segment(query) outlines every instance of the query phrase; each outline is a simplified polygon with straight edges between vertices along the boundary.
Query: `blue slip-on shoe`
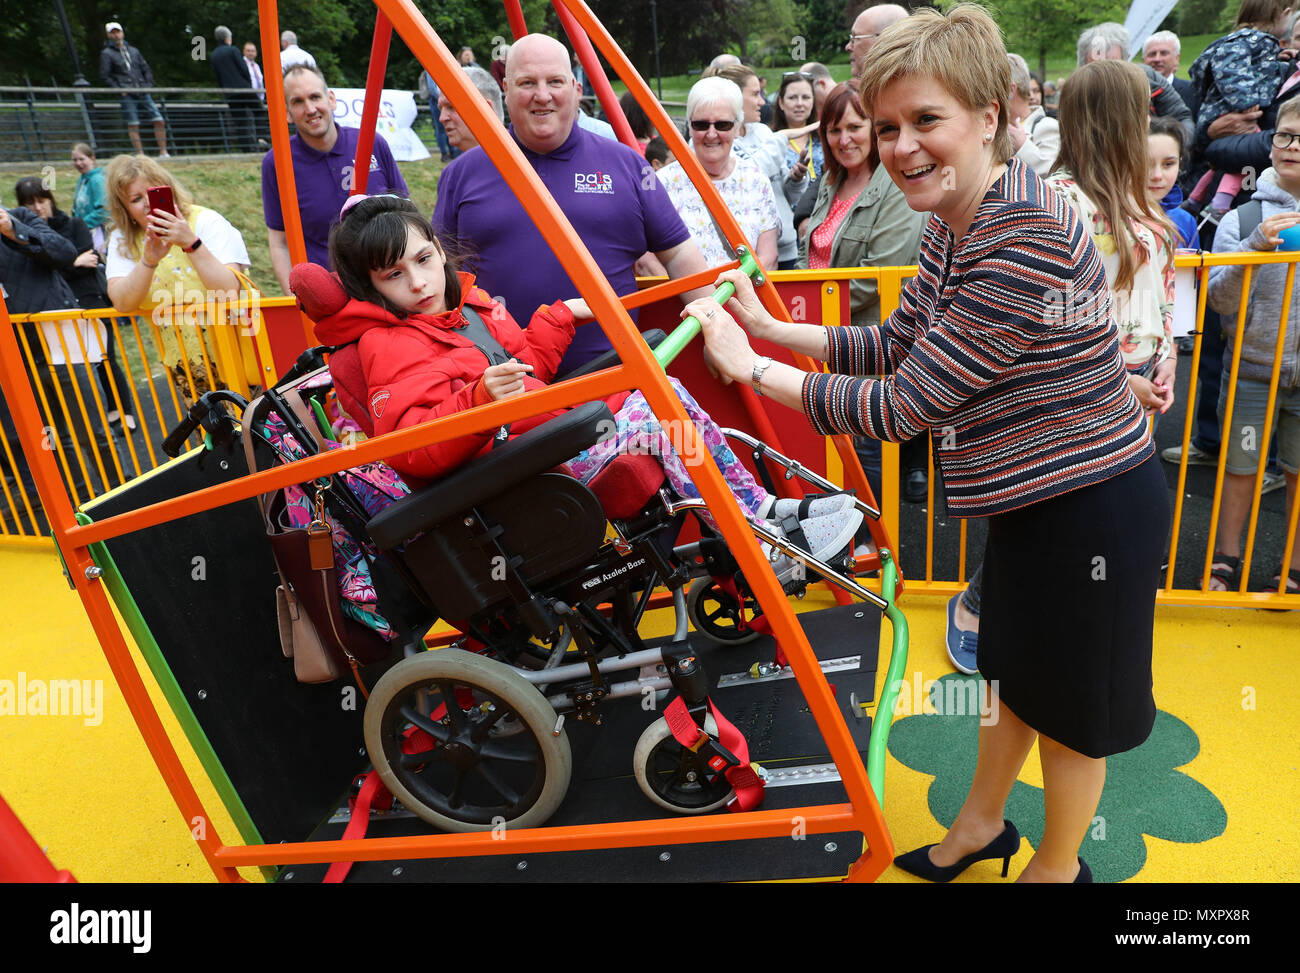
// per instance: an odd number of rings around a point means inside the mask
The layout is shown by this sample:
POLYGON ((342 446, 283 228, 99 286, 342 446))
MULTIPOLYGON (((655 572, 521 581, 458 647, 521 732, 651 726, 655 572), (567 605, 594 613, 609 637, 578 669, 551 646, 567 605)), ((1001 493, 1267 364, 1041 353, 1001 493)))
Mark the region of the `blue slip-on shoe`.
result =
POLYGON ((952 665, 960 672, 967 675, 978 675, 977 657, 978 631, 964 631, 958 628, 955 621, 955 613, 958 602, 961 597, 960 592, 948 602, 945 636, 946 651, 952 665))

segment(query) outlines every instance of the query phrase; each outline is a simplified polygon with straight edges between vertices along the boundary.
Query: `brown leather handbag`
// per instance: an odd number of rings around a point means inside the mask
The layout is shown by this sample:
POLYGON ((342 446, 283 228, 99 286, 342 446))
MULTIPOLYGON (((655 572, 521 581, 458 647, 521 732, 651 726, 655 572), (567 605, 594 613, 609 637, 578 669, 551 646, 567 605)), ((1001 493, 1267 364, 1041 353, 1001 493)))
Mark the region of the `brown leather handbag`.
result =
MULTIPOLYGON (((360 666, 379 661, 390 655, 390 644, 370 628, 342 614, 330 527, 325 515, 323 494, 317 489, 317 516, 307 528, 294 526, 285 521, 285 498, 282 490, 256 497, 281 580, 276 593, 281 645, 285 658, 293 658, 296 678, 303 683, 325 683, 338 679, 349 667, 364 691, 359 672, 360 666)), ((245 452, 250 473, 257 471, 251 424, 260 399, 253 400, 243 414, 245 452)), ((296 389, 282 393, 304 427, 319 435, 312 415, 296 389)))

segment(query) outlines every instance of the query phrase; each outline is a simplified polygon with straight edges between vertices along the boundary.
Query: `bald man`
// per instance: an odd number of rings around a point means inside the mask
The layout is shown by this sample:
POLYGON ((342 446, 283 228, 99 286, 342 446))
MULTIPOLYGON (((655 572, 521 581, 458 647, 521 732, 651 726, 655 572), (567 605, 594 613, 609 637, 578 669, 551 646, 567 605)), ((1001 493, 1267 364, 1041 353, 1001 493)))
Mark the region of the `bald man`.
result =
POLYGON ((851 54, 851 73, 854 78, 860 74, 864 57, 880 33, 893 24, 907 18, 910 14, 904 7, 894 4, 883 4, 866 8, 854 20, 845 50, 851 54))
MULTIPOLYGON (((617 295, 636 291, 635 262, 648 251, 654 253, 673 278, 705 270, 706 264, 675 208, 644 158, 633 149, 583 130, 577 123, 580 92, 566 48, 553 38, 533 33, 514 43, 506 58, 505 100, 514 140, 580 236, 617 295)), ((509 313, 524 325, 539 306, 578 296, 578 290, 481 146, 453 159, 440 176, 433 222, 439 232, 466 242, 477 255, 478 283, 492 295, 502 297, 509 313)), ((580 325, 560 367, 560 375, 608 351, 609 341, 596 323, 580 325)), ((684 301, 710 292, 706 287, 684 294, 684 301)))

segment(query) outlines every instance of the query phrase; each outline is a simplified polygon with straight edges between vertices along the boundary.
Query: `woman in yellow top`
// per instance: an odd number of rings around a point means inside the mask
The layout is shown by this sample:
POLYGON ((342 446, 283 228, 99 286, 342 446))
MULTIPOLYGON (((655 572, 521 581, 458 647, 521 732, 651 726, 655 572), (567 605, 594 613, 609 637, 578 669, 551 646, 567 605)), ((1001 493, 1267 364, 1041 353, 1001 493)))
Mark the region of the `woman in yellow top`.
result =
POLYGON ((106 261, 107 290, 114 307, 127 313, 139 309, 155 311, 155 320, 170 307, 178 313, 186 306, 206 306, 220 294, 222 301, 244 286, 235 272, 246 272, 250 260, 241 234, 220 214, 195 204, 191 196, 158 162, 144 156, 116 156, 106 168, 106 185, 113 228, 109 238, 106 261), (150 208, 148 189, 163 186, 171 188, 178 213, 150 208))

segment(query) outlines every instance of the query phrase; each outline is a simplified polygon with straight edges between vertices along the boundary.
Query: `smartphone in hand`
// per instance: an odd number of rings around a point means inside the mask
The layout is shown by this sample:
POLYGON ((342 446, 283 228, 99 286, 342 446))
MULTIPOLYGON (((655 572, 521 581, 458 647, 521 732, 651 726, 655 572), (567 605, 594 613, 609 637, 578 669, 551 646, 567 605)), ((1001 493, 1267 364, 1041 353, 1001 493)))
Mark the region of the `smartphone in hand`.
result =
POLYGON ((175 204, 174 196, 171 186, 155 186, 147 189, 150 212, 157 210, 169 212, 178 217, 180 216, 175 204))

